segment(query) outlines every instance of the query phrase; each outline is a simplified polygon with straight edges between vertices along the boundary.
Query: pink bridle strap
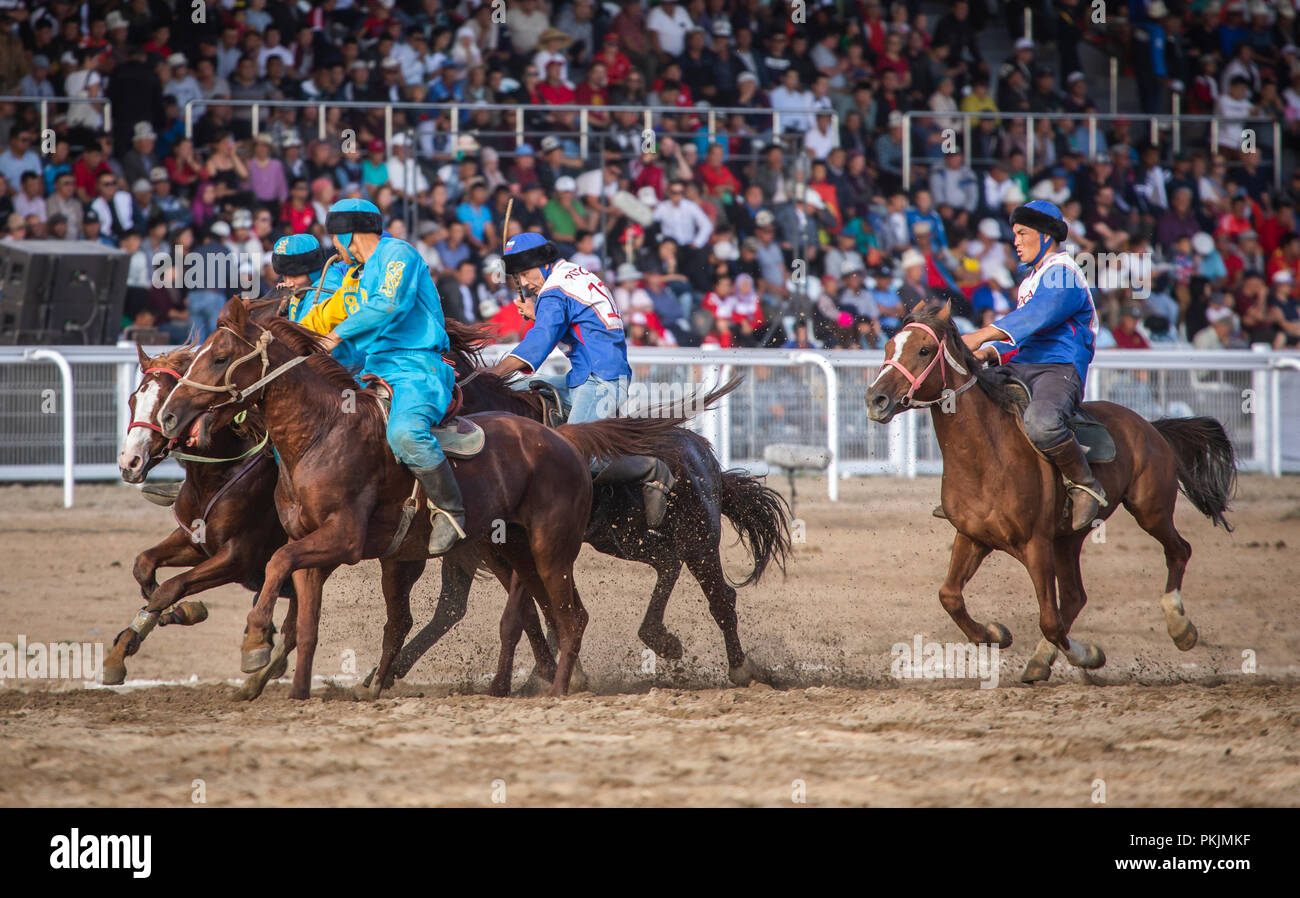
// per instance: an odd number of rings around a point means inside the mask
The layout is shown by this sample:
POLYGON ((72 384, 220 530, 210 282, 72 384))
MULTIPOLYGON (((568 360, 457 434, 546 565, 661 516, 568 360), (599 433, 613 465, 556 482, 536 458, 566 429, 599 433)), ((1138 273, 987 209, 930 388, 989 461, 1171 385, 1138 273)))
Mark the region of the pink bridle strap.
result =
POLYGON ((882 367, 892 367, 898 370, 909 382, 910 388, 904 398, 904 402, 910 404, 914 393, 928 377, 936 364, 940 367, 943 390, 947 388, 947 373, 945 360, 946 350, 943 342, 929 326, 919 322, 913 322, 905 325, 903 329, 917 329, 931 337, 937 344, 935 357, 919 376, 915 376, 904 366, 894 359, 887 359, 882 367))
MULTIPOLYGON (((179 381, 182 377, 180 373, 173 369, 164 367, 151 367, 143 370, 143 374, 146 378, 150 375, 156 373, 163 373, 168 374, 174 377, 179 381)), ((127 431, 137 427, 142 427, 161 434, 161 427, 152 422, 135 420, 131 422, 127 431)))

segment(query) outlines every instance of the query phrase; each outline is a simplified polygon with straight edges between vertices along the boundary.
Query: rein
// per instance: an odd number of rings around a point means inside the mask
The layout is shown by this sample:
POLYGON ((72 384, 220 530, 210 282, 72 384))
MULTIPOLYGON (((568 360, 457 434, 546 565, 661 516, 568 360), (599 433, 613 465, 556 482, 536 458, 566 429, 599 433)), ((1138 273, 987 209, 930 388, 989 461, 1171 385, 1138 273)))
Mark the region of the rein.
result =
POLYGON ((918 322, 914 322, 904 325, 903 329, 917 329, 931 337, 941 349, 919 376, 913 374, 904 366, 893 358, 885 361, 883 368, 894 367, 909 381, 910 388, 899 404, 906 408, 919 408, 930 407, 946 400, 949 395, 956 397, 967 390, 976 383, 977 377, 970 374, 967 381, 954 390, 949 391, 947 365, 951 365, 958 373, 968 374, 964 367, 952 356, 945 340, 941 339, 930 326, 918 322), (941 374, 942 391, 940 396, 931 400, 913 400, 914 393, 928 377, 937 364, 941 374))
POLYGON ((267 348, 275 339, 269 330, 262 328, 256 343, 251 342, 228 326, 222 325, 219 329, 226 331, 251 347, 251 352, 236 359, 226 368, 223 383, 216 385, 203 384, 181 376, 178 383, 203 391, 229 394, 229 399, 206 410, 208 411, 244 401, 255 392, 306 360, 309 356, 297 355, 268 373, 270 365, 267 348), (232 383, 232 373, 242 364, 257 358, 261 360, 261 377, 242 391, 232 383))
MULTIPOLYGON (((221 464, 240 461, 258 453, 266 446, 269 440, 269 430, 258 443, 239 455, 229 458, 219 458, 195 455, 173 450, 179 441, 172 439, 163 454, 177 461, 185 462, 221 464)), ((178 383, 185 381, 184 376, 174 369, 165 367, 149 367, 143 373, 145 377, 156 373, 167 374, 177 379, 178 383)), ((161 434, 161 427, 155 423, 136 419, 129 424, 128 431, 139 426, 161 434)), ((234 417, 234 424, 242 425, 248 412, 244 410, 234 417)))

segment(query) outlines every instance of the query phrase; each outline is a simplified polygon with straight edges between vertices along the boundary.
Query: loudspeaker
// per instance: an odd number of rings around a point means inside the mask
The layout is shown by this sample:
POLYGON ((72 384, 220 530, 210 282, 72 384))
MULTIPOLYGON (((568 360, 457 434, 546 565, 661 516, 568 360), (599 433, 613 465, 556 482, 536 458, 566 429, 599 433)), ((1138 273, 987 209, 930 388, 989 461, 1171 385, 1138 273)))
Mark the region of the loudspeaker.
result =
POLYGON ((0 344, 68 344, 101 345, 115 343, 121 330, 129 257, 124 251, 90 241, 45 240, 0 242, 0 344))

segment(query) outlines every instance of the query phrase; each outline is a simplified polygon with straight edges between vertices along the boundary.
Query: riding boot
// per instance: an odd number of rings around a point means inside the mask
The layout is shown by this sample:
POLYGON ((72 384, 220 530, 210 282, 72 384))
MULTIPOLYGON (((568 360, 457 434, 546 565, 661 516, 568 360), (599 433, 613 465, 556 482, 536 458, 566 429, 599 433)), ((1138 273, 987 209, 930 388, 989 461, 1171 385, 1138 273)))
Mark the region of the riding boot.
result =
POLYGON ((1103 487, 1095 477, 1088 463, 1083 449, 1072 435, 1066 441, 1043 451, 1065 478, 1065 483, 1071 499, 1072 509, 1071 530, 1076 531, 1088 528, 1099 513, 1100 508, 1108 504, 1103 487))
POLYGON ((660 459, 649 456, 620 456, 609 463, 595 478, 596 483, 641 482, 643 501, 647 527, 652 531, 661 525, 666 514, 668 496, 675 483, 675 478, 667 464, 660 459))
POLYGON ((427 551, 431 557, 443 554, 451 549, 458 540, 465 537, 465 514, 461 492, 449 462, 445 460, 433 467, 410 467, 411 472, 417 479, 427 495, 431 513, 432 526, 427 551))
POLYGON ((947 516, 941 504, 936 506, 932 510, 932 516, 941 519, 947 519, 947 516))

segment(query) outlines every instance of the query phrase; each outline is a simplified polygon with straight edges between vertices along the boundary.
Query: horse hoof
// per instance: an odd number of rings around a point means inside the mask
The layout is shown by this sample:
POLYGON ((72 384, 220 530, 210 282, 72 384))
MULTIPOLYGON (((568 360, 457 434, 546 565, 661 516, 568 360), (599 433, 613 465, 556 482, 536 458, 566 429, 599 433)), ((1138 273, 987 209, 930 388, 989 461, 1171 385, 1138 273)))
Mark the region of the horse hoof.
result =
POLYGON ((354 699, 358 701, 378 701, 382 692, 382 687, 377 684, 371 686, 369 678, 365 683, 356 685, 353 690, 354 699))
POLYGON ((986 625, 987 636, 987 640, 992 643, 996 643, 1000 649, 1008 649, 1012 644, 1012 635, 1008 629, 999 623, 994 622, 986 625))
POLYGON ((1103 650, 1098 646, 1089 644, 1083 662, 1077 665, 1081 668, 1089 670, 1098 669, 1104 666, 1106 662, 1106 657, 1103 650))
POLYGON ((488 696, 499 698, 504 698, 508 697, 510 692, 509 687, 509 683, 501 684, 494 679, 489 687, 488 696))
POLYGON ((549 693, 553 684, 553 676, 550 680, 542 676, 535 667, 516 693, 522 697, 537 697, 549 693))
POLYGON ((272 647, 268 644, 250 650, 246 649, 241 654, 241 672, 246 673, 255 673, 266 667, 270 663, 272 647))
POLYGON ((264 682, 258 682, 256 677, 250 677, 245 680, 243 684, 234 690, 231 697, 233 701, 240 702, 250 702, 259 697, 264 687, 264 682))
POLYGON ((746 657, 742 664, 736 667, 731 667, 728 672, 728 679, 735 685, 741 687, 748 686, 755 682, 770 685, 770 674, 752 661, 749 657, 746 657))
POLYGON ((1197 645, 1198 639, 1198 632, 1196 626, 1187 620, 1186 628, 1177 636, 1173 637, 1174 644, 1181 651, 1189 651, 1197 645))
POLYGON ((1051 673, 1051 666, 1041 661, 1032 659, 1026 666, 1020 678, 1023 683, 1031 683, 1043 681, 1047 681, 1051 673))
POLYGON ((102 685, 120 685, 124 682, 127 672, 124 665, 114 666, 105 665, 102 670, 102 677, 101 681, 102 685))
POLYGON ((582 667, 580 660, 575 660, 574 666, 569 681, 567 692, 572 693, 583 692, 588 691, 589 685, 588 679, 582 667))
POLYGON ((168 625, 193 626, 206 620, 209 615, 208 607, 201 601, 188 601, 180 603, 164 614, 159 623, 168 625))
POLYGON ((655 633, 641 636, 642 642, 664 660, 677 661, 684 657, 684 648, 679 638, 666 630, 661 630, 655 633))
POLYGON ((287 653, 274 659, 271 663, 270 669, 267 673, 267 681, 279 679, 284 676, 287 671, 288 659, 287 653))

